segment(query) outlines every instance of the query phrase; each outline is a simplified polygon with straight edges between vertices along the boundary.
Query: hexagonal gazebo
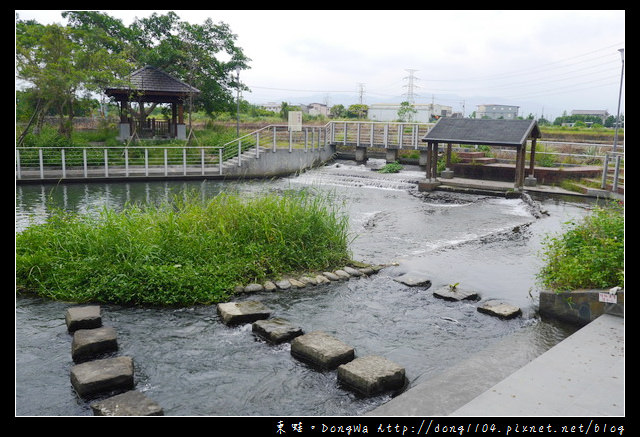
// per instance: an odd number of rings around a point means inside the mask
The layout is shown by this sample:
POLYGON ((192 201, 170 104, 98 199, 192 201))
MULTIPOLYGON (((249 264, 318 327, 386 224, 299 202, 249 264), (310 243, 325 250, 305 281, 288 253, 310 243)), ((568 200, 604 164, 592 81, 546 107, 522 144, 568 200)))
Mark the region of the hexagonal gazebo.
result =
POLYGON ((142 138, 147 137, 160 137, 186 139, 187 134, 184 122, 184 105, 192 98, 201 92, 198 89, 187 84, 154 67, 146 66, 132 73, 128 79, 131 86, 118 88, 105 88, 105 94, 119 102, 120 114, 119 139, 124 140, 128 139, 135 135, 142 138), (171 103, 171 120, 158 120, 148 117, 149 113, 160 103, 171 103), (135 116, 130 103, 135 101, 138 105, 138 110, 135 116), (144 109, 144 103, 151 103, 152 107, 148 111, 144 109))

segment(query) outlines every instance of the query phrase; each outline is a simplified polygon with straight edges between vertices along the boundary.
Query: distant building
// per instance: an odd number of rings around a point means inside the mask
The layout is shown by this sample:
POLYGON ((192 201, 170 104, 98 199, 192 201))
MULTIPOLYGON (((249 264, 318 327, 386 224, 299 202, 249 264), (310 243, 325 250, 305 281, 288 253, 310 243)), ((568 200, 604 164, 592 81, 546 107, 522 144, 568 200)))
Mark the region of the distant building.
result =
MULTIPOLYGON (((435 118, 451 116, 453 112, 452 107, 436 104, 415 104, 411 106, 417 111, 413 115, 411 121, 416 122, 425 123, 433 121, 435 118)), ((373 121, 398 121, 399 119, 398 111, 402 106, 399 104, 373 104, 369 106, 368 113, 368 118, 373 121)))
POLYGON ((571 115, 575 115, 592 116, 599 117, 602 121, 603 125, 610 114, 605 110, 572 110, 571 115))
POLYGON ((327 117, 329 116, 329 109, 327 105, 319 103, 312 103, 308 105, 301 104, 300 106, 303 112, 307 113, 310 115, 319 115, 327 117))
POLYGON ((281 109, 281 103, 269 102, 261 105, 257 105, 261 108, 265 109, 265 110, 274 112, 279 113, 281 109))
POLYGON ((512 105, 490 104, 484 104, 480 105, 477 105, 476 116, 477 119, 487 118, 490 119, 516 119, 518 115, 518 111, 519 107, 512 105))

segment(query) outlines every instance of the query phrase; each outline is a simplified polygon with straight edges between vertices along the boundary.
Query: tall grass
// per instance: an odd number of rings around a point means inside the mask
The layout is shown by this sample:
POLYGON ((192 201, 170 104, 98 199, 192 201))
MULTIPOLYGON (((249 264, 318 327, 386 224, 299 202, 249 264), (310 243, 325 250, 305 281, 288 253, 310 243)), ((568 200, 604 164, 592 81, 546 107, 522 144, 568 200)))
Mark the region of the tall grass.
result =
POLYGON ((577 289, 592 288, 601 289, 624 285, 624 206, 613 202, 603 206, 596 207, 592 213, 578 222, 566 222, 563 234, 545 236, 543 253, 544 265, 538 275, 539 281, 545 286, 560 292, 577 289))
POLYGON ((93 217, 58 211, 46 223, 33 225, 16 235, 16 280, 20 292, 30 292, 46 298, 79 302, 106 302, 123 304, 170 305, 208 304, 225 300, 230 296, 235 285, 263 280, 298 271, 314 271, 342 265, 349 260, 348 220, 328 195, 302 191, 277 194, 243 195, 236 193, 222 193, 205 202, 192 194, 156 205, 128 205, 120 212, 108 209, 93 217))

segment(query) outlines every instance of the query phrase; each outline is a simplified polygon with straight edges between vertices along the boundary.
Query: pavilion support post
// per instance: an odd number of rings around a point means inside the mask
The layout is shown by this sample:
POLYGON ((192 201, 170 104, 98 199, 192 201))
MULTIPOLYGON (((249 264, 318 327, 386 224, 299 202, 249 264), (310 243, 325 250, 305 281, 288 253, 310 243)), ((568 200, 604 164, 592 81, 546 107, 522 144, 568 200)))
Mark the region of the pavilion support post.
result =
POLYGON ((447 143, 445 159, 445 168, 441 173, 441 177, 445 179, 449 179, 453 178, 454 174, 454 172, 451 168, 451 161, 452 143, 447 143))
POLYGON ((178 114, 178 122, 176 128, 176 138, 182 140, 186 139, 186 126, 184 123, 184 108, 183 104, 179 103, 177 108, 178 114))
POLYGON ((521 187, 520 182, 520 178, 522 170, 522 161, 523 147, 519 145, 516 149, 515 175, 514 182, 514 188, 517 192, 521 187))
POLYGON ((535 186, 537 183, 534 172, 535 160, 535 154, 536 138, 534 137, 531 144, 530 156, 529 175, 525 178, 524 182, 525 186, 535 186))
POLYGON ((432 152, 432 156, 433 154, 431 165, 432 163, 432 172, 434 181, 437 180, 437 168, 438 148, 438 143, 432 143, 433 150, 432 152))

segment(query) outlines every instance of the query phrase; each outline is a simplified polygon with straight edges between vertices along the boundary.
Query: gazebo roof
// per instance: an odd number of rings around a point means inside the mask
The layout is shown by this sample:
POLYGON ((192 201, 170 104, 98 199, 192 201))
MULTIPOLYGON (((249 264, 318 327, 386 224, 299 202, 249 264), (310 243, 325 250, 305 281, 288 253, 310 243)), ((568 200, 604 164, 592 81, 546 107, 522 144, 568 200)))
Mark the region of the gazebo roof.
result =
POLYGON ((200 90, 185 83, 171 76, 165 72, 157 68, 150 66, 146 66, 132 73, 129 77, 130 86, 119 88, 106 88, 105 93, 109 96, 115 97, 118 100, 125 100, 136 94, 142 98, 142 100, 152 102, 172 102, 178 100, 183 100, 187 97, 192 95, 199 94, 200 90))
POLYGON ((447 143, 504 146, 520 146, 526 143, 528 137, 541 138, 540 130, 535 120, 505 120, 441 118, 431 130, 422 138, 422 142, 435 143, 447 143))

